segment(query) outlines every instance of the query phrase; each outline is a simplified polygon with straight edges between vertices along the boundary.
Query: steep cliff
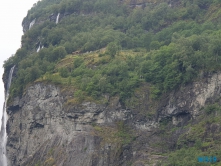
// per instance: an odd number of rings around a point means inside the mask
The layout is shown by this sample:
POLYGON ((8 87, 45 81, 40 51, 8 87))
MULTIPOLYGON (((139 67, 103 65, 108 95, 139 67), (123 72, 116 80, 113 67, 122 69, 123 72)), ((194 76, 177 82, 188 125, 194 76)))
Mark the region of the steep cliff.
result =
MULTIPOLYGON (((72 98, 73 93, 67 90, 63 90, 58 86, 46 83, 35 83, 27 88, 22 97, 13 99, 7 110, 9 117, 7 128, 8 137, 7 150, 8 158, 10 165, 16 166, 21 165, 36 165, 89 166, 101 166, 108 165, 112 166, 121 165, 140 165, 153 164, 168 158, 168 156, 154 155, 163 153, 165 149, 155 145, 161 142, 164 138, 160 132, 160 121, 167 119, 171 119, 172 125, 177 126, 177 132, 172 134, 173 142, 165 142, 166 146, 171 147, 176 144, 181 134, 185 134, 189 130, 182 128, 193 120, 197 122, 197 117, 202 114, 202 109, 206 103, 210 103, 220 98, 221 80, 221 74, 217 73, 193 83, 169 94, 159 102, 154 118, 150 120, 148 117, 142 116, 142 109, 145 105, 149 106, 151 103, 148 95, 149 91, 144 91, 136 96, 141 102, 140 106, 134 109, 127 108, 123 108, 117 98, 110 98, 107 104, 99 104, 92 102, 85 102, 78 104, 66 105, 68 98, 72 98)), ((147 112, 151 110, 147 108, 147 112)))
POLYGON ((122 151, 121 139, 117 135, 118 130, 115 123, 121 120, 125 120, 133 122, 133 117, 131 111, 121 108, 118 99, 112 99, 109 105, 101 105, 90 102, 85 102, 78 105, 65 106, 65 103, 68 97, 72 97, 66 92, 61 92, 61 89, 55 86, 42 83, 37 83, 37 84, 30 86, 22 98, 18 98, 14 99, 12 105, 9 106, 8 111, 10 115, 8 123, 8 155, 12 165, 33 165, 37 163, 46 164, 53 163, 57 165, 121 165, 125 162, 124 166, 131 157, 131 152, 126 152, 122 151))

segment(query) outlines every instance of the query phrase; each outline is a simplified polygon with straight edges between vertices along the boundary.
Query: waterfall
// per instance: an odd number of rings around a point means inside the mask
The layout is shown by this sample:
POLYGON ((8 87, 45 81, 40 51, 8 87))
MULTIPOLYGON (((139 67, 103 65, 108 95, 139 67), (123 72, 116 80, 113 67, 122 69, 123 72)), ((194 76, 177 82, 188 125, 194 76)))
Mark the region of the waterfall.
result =
POLYGON ((37 50, 37 52, 39 52, 41 48, 39 43, 39 46, 37 50))
POLYGON ((29 31, 35 23, 36 18, 30 23, 29 27, 29 31))
POLYGON ((1 126, 0 131, 0 166, 7 166, 7 160, 6 151, 7 135, 6 131, 7 117, 8 119, 6 109, 7 105, 7 101, 9 96, 9 91, 11 83, 13 73, 15 66, 13 66, 10 71, 7 84, 7 88, 5 94, 5 100, 3 108, 2 117, 1 121, 0 122, 1 126))
POLYGON ((60 13, 58 13, 56 20, 56 24, 58 24, 59 20, 60 13))

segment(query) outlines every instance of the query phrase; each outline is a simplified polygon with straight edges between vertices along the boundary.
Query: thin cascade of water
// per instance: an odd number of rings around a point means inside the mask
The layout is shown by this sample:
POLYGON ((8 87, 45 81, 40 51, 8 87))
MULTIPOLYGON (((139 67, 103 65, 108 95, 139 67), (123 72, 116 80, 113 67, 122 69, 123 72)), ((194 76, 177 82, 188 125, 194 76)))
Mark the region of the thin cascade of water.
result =
POLYGON ((56 24, 58 24, 59 20, 60 13, 59 12, 56 18, 56 24))
POLYGON ((5 100, 3 108, 2 118, 1 120, 0 137, 0 141, 1 139, 0 146, 0 166, 7 166, 7 160, 6 151, 7 135, 6 129, 7 119, 8 118, 7 115, 6 109, 7 105, 7 101, 9 96, 9 91, 11 83, 13 73, 15 66, 13 66, 10 71, 7 84, 5 95, 5 100))
POLYGON ((37 52, 39 52, 41 48, 39 43, 39 46, 37 50, 37 52))
POLYGON ((36 19, 35 19, 30 23, 29 27, 29 31, 35 23, 36 19))

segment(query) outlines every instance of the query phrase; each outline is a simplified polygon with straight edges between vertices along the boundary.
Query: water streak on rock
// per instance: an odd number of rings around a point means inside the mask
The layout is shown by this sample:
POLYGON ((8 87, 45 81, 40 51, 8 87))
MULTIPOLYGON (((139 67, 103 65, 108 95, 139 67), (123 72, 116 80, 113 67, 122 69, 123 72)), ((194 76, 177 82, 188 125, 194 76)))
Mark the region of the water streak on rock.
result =
POLYGON ((56 24, 58 24, 59 20, 60 13, 58 13, 56 20, 56 24))
POLYGON ((0 145, 0 166, 7 166, 7 161, 6 150, 7 136, 6 129, 7 117, 8 119, 6 109, 7 105, 7 101, 9 96, 9 91, 11 83, 13 73, 15 66, 13 66, 10 71, 8 79, 7 87, 5 95, 5 100, 2 113, 2 118, 0 122, 1 126, 0 131, 0 142, 1 140, 0 145))
POLYGON ((29 27, 29 31, 35 23, 36 19, 35 19, 30 23, 29 27))
POLYGON ((39 52, 41 48, 41 47, 40 43, 39 46, 37 50, 37 52, 39 52))

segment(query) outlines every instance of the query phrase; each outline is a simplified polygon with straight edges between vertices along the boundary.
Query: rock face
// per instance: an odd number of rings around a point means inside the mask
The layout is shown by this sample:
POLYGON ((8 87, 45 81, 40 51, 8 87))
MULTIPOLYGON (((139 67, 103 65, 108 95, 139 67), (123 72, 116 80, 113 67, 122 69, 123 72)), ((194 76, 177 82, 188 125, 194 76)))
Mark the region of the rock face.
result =
POLYGON ((158 121, 161 119, 168 117, 172 117, 173 119, 174 124, 178 124, 180 120, 181 124, 182 122, 182 118, 180 117, 185 117, 184 119, 188 118, 187 119, 191 118, 195 119, 200 113, 200 109, 205 106, 206 103, 209 103, 216 100, 217 99, 221 96, 221 75, 220 73, 216 73, 211 76, 204 78, 197 82, 195 82, 185 87, 180 89, 179 91, 175 91, 169 94, 165 99, 161 101, 161 105, 159 109, 159 114, 158 121))
POLYGON ((54 85, 42 83, 37 83, 28 87, 21 98, 15 98, 8 106, 9 119, 7 125, 8 140, 7 147, 7 153, 9 166, 29 166, 38 165, 75 166, 116 166, 121 165, 125 166, 130 164, 144 166, 144 161, 152 159, 154 161, 166 159, 162 156, 150 155, 150 152, 157 151, 156 147, 152 146, 152 142, 161 140, 160 136, 153 133, 157 131, 159 121, 170 118, 175 126, 182 126, 188 123, 188 120, 196 118, 200 113, 200 109, 207 103, 215 100, 221 96, 221 73, 216 73, 209 77, 205 78, 181 88, 167 95, 159 102, 157 110, 153 117, 141 116, 141 110, 143 107, 146 112, 150 111, 149 105, 151 101, 148 95, 149 92, 145 91, 139 96, 147 96, 140 98, 138 96, 139 101, 144 101, 139 108, 124 108, 117 98, 108 99, 108 104, 96 104, 92 102, 84 102, 80 104, 66 104, 68 99, 74 95, 62 92, 60 88, 54 85), (110 135, 117 132, 116 124, 119 120, 128 125, 133 130, 134 140, 127 144, 122 144, 115 138, 116 134, 110 135))
POLYGON ((115 158, 117 152, 113 147, 118 145, 106 145, 108 144, 101 145, 102 139, 93 132, 92 122, 99 124, 110 123, 116 120, 124 119, 128 119, 129 112, 118 108, 118 101, 112 103, 111 107, 104 106, 89 102, 85 102, 78 106, 74 105, 68 108, 64 108, 65 98, 61 93, 59 88, 52 85, 47 85, 39 83, 28 88, 25 95, 20 99, 16 97, 8 109, 9 118, 7 127, 8 137, 8 159, 11 166, 26 165, 33 165, 41 161, 56 163, 56 165, 72 166, 74 165, 85 166, 94 165, 98 166, 109 165, 118 165, 119 160, 115 158))

